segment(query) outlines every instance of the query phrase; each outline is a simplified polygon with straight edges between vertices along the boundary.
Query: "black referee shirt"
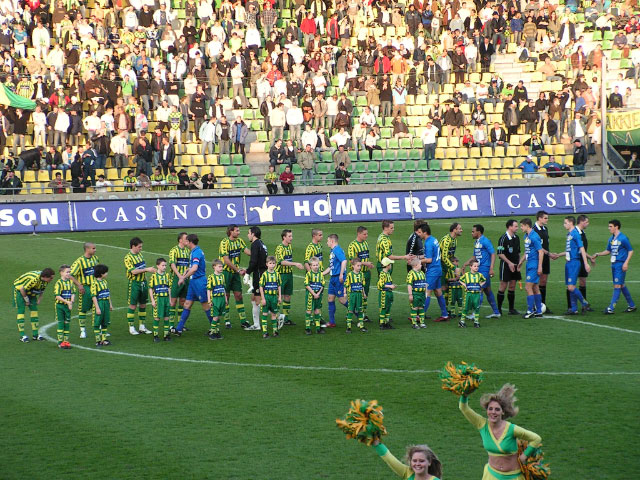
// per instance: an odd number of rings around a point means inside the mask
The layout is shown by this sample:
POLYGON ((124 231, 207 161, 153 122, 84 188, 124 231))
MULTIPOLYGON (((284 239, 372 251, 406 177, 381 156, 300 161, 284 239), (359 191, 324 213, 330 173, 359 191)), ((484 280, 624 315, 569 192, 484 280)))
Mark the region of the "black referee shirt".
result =
MULTIPOLYGON (((508 260, 517 265, 520 259, 520 240, 516 233, 511 239, 506 232, 500 238, 498 242, 497 255, 504 254, 508 260)), ((501 264, 505 262, 501 258, 501 264)))
POLYGON ((547 251, 549 251, 549 235, 548 230, 546 226, 538 226, 537 221, 533 226, 533 230, 540 236, 542 243, 542 248, 546 250, 547 251))
MULTIPOLYGON (((422 240, 414 231, 410 236, 407 242, 406 247, 406 254, 412 254, 416 256, 420 256, 424 255, 424 245, 422 240)), ((413 268, 409 265, 407 265, 407 271, 409 271, 413 268)), ((423 264, 423 270, 425 267, 423 264)))

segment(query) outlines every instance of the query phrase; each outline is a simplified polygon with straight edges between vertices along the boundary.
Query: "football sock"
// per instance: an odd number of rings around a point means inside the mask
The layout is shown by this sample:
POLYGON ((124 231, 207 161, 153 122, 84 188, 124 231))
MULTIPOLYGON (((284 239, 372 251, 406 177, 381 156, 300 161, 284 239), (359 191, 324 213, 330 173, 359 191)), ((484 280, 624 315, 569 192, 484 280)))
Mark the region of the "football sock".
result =
POLYGON ((134 327, 135 310, 130 308, 128 308, 127 311, 127 319, 129 326, 130 327, 134 327))
POLYGON ((30 318, 33 336, 38 336, 39 324, 39 319, 38 312, 36 311, 31 311, 30 314, 30 318))
POLYGON ((103 341, 107 340, 108 334, 108 329, 107 327, 103 327, 101 330, 101 335, 102 341, 103 341))
POLYGON ((170 307, 170 326, 174 328, 174 324, 177 313, 177 306, 172 306, 174 307, 170 307))
POLYGON ((494 297, 493 291, 489 291, 487 294, 487 299, 495 314, 498 314, 499 312, 498 308, 496 304, 495 295, 494 297))
POLYGON ((155 318, 153 320, 153 334, 154 336, 158 336, 159 332, 159 319, 155 318))
POLYGON ((362 302, 363 308, 363 315, 366 310, 368 305, 368 293, 366 298, 363 298, 363 304, 362 302))
POLYGON ((272 324, 272 329, 274 333, 278 332, 278 323, 277 316, 276 318, 272 318, 271 322, 272 324))
POLYGON ((621 294, 621 288, 614 288, 612 298, 609 307, 610 310, 614 310, 617 303, 621 294))
POLYGON ((586 301, 587 297, 587 289, 586 285, 584 286, 579 286, 579 290, 582 295, 586 301))
POLYGON ((350 329, 351 327, 352 322, 353 314, 352 312, 348 311, 346 317, 347 328, 350 329))
MULTIPOLYGON (((230 320, 230 310, 229 303, 227 303, 224 310, 224 319, 225 323, 229 322, 230 320)), ((229 297, 229 301, 230 303, 230 299, 229 297)))
POLYGON ((190 314, 190 309, 184 308, 182 312, 180 320, 176 327, 177 331, 181 332, 190 314))
POLYGON ((329 323, 331 324, 335 324, 335 316, 336 308, 335 301, 329 301, 328 303, 329 323))
POLYGON ((629 307, 635 307, 635 304, 627 287, 623 286, 620 290, 621 290, 621 292, 624 296, 627 302, 629 307))
POLYGON ((570 300, 571 304, 570 309, 575 312, 576 310, 577 312, 577 301, 575 293, 575 290, 569 292, 570 296, 570 300))
POLYGON ((505 295, 504 291, 498 291, 497 298, 497 302, 498 308, 501 312, 502 309, 502 306, 504 301, 505 295))
POLYGON ((260 327, 260 306, 254 303, 253 302, 252 310, 253 322, 254 326, 256 326, 260 327))
POLYGON ((145 324, 146 316, 146 306, 144 307, 140 306, 138 310, 138 320, 139 326, 140 326, 145 324))
POLYGON ((379 321, 380 325, 384 324, 385 322, 386 315, 384 310, 381 307, 379 310, 379 321))
POLYGON ((211 331, 214 333, 219 333, 220 329, 219 328, 219 321, 218 317, 212 317, 211 320, 211 331))
POLYGON ((261 313, 261 318, 260 316, 262 332, 265 333, 267 333, 267 312, 264 310, 262 310, 261 313))
POLYGON ((282 307, 282 312, 285 317, 285 321, 288 321, 289 319, 289 315, 291 304, 289 299, 289 301, 285 300, 283 300, 282 307))
POLYGON ((424 311, 426 315, 427 310, 428 311, 431 299, 431 296, 427 296, 425 300, 424 307, 424 311))
POLYGON ((96 318, 94 321, 93 329, 96 342, 101 342, 102 340, 102 336, 101 325, 100 320, 96 318))
POLYGON ((246 318, 245 307, 243 303, 236 303, 235 307, 236 309, 237 314, 239 318, 240 323, 244 323, 246 322, 246 318))
POLYGON ((572 310, 572 296, 571 292, 567 289, 566 291, 566 295, 567 301, 568 309, 572 310))
POLYGON ((510 290, 507 292, 507 296, 510 310, 514 310, 515 308, 515 290, 510 290))
POLYGON ((542 298, 540 294, 536 294, 535 296, 534 294, 535 305, 537 313, 540 314, 542 313, 542 298))
POLYGON ((64 320, 59 320, 57 323, 57 332, 56 330, 58 344, 62 343, 64 340, 63 341, 64 327, 64 320))
POLYGON ((533 312, 535 307, 534 302, 534 295, 527 295, 527 311, 529 312, 533 312))
POLYGON ((357 314, 358 322, 357 326, 361 329, 364 328, 364 314, 362 311, 357 314))
POLYGON ((539 286, 540 294, 542 299, 542 303, 545 303, 546 305, 546 285, 541 285, 539 286))
POLYGON ((583 306, 586 302, 586 301, 582 295, 582 294, 578 289, 574 289, 574 291, 573 291, 577 301, 579 301, 583 306))
POLYGON ((81 311, 80 311, 78 315, 78 322, 80 327, 84 328, 86 324, 86 313, 81 311))
POLYGON ((437 300, 441 310, 441 313, 443 317, 447 317, 449 314, 447 310, 445 299, 443 295, 442 295, 438 297, 437 296, 437 300))
POLYGON ((169 322, 167 319, 164 319, 163 326, 163 334, 166 338, 169 334, 170 328, 170 323, 172 324, 174 322, 169 322))
POLYGON ((64 324, 63 341, 68 342, 69 338, 70 330, 70 322, 69 320, 65 320, 64 324))
POLYGON ((321 329, 320 328, 321 313, 318 313, 314 315, 314 321, 316 329, 317 330, 321 329))
POLYGON ((310 312, 306 312, 305 315, 305 328, 310 330, 312 318, 312 314, 310 312))
POLYGON ((425 321, 425 313, 426 311, 420 308, 418 308, 417 311, 417 323, 419 324, 423 324, 425 321))

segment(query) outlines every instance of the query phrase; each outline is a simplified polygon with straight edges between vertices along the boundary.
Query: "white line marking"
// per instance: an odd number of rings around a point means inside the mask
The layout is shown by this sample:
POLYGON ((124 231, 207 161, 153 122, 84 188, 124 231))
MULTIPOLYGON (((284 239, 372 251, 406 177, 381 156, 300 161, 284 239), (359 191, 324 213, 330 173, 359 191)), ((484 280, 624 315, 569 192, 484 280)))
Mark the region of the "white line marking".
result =
POLYGON ((622 332, 636 334, 640 334, 640 331, 628 329, 602 324, 600 324, 562 317, 560 316, 546 316, 542 318, 562 320, 569 323, 573 323, 585 325, 602 328, 609 329, 622 332))
MULTIPOLYGON (((100 243, 90 242, 99 247, 103 247, 127 251, 130 251, 130 248, 115 246, 107 244, 102 244, 100 243)), ((64 238, 62 237, 55 237, 54 239, 67 242, 84 244, 87 241, 82 241, 64 238)), ((162 254, 163 253, 157 253, 143 250, 143 252, 152 255, 167 255, 166 253, 162 254)))
MULTIPOLYGON (((107 347, 101 349, 75 344, 71 344, 74 348, 101 353, 143 359, 188 363, 240 367, 314 371, 351 372, 401 374, 437 374, 441 370, 434 370, 418 369, 414 370, 404 369, 370 368, 336 367, 292 365, 261 364, 255 363, 230 362, 210 360, 204 360, 148 355, 111 350, 107 347)), ((608 372, 546 372, 524 371, 484 371, 488 374, 503 375, 529 375, 552 376, 572 376, 576 375, 587 376, 601 376, 640 375, 640 372, 624 372, 620 371, 608 372)), ((40 328, 40 334, 48 341, 57 343, 57 340, 48 335, 47 330, 58 322, 52 322, 40 328)), ((128 307, 119 307, 113 310, 119 310, 128 307)))

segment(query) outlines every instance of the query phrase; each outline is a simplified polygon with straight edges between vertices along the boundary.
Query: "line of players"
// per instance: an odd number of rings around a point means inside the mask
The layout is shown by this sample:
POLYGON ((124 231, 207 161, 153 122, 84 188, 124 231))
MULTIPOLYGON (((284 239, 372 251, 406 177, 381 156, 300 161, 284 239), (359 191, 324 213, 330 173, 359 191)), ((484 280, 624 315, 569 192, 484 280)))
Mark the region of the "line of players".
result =
MULTIPOLYGON (((335 326, 336 300, 347 307, 347 332, 351 332, 354 316, 360 330, 365 333, 366 311, 373 267, 368 242, 368 229, 357 227, 356 239, 349 244, 347 257, 336 234, 329 235, 327 245, 331 251, 328 268, 323 270, 322 230, 312 229, 312 239, 306 249, 304 265, 293 261, 292 230, 284 229, 274 255, 269 257, 258 227, 251 227, 247 235, 251 249, 241 237, 239 228, 232 224, 220 244, 218 258, 212 264, 214 273, 206 277, 206 263, 197 235, 181 233, 167 260, 158 258, 155 267, 147 267, 142 254, 142 240, 134 236, 124 260, 128 284, 128 321, 130 335, 152 334, 155 342, 172 340, 170 334, 182 335, 194 301, 201 303, 210 324, 209 339, 221 339, 220 324, 230 329, 229 302, 232 291, 241 325, 246 330, 258 330, 268 339, 267 319, 272 319, 272 335, 277 336, 283 325, 296 325, 289 317, 293 287, 293 268, 305 270, 305 331, 321 333, 335 326), (242 276, 252 292, 253 324, 247 322, 242 295, 242 276), (325 323, 321 317, 326 275, 331 275, 327 291, 329 322, 325 323), (146 327, 146 306, 150 299, 153 309, 153 331, 146 327), (243 253, 251 258, 247 268, 239 267, 243 253), (160 322, 164 320, 163 331, 160 336, 160 322), (138 329, 134 324, 137 309, 138 329)), ((394 255, 391 239, 394 229, 393 221, 384 221, 375 246, 380 329, 392 329, 390 313, 395 287, 391 275, 395 260, 406 260, 408 265, 407 283, 413 328, 424 328, 432 291, 437 299, 442 314, 434 321, 445 321, 462 309, 459 325, 466 328, 465 319, 472 319, 479 328, 478 312, 484 292, 493 311, 487 318, 500 318, 506 290, 510 314, 515 314, 515 289, 523 264, 526 272, 527 318, 542 315, 550 259, 566 257, 565 278, 570 315, 577 315, 577 304, 581 303, 584 311, 592 310, 586 299, 586 277, 597 256, 610 255, 614 290, 611 302, 603 313, 613 314, 620 295, 624 295, 628 305, 626 312, 634 312, 636 307, 624 282, 633 250, 617 219, 609 222, 610 238, 606 250, 589 256, 586 251, 588 216, 566 217, 564 223, 567 233, 565 253, 550 253, 546 212, 538 212, 535 224, 526 218, 519 222, 525 237, 525 251, 521 256, 517 220, 506 221, 507 232, 500 238, 497 255, 500 259, 500 285, 497 304, 491 289, 496 252, 480 224, 472 226, 474 254, 461 268, 454 254, 463 228, 456 222, 451 225, 449 233, 438 243, 426 222, 416 222, 413 235, 408 239, 406 255, 394 255)), ((94 243, 85 243, 84 254, 71 265, 62 265, 54 290, 59 348, 70 348, 69 335, 71 312, 78 292, 78 314, 81 338, 86 338, 86 315, 93 313, 93 328, 97 346, 110 345, 108 329, 113 308, 107 283, 108 267, 99 263, 94 243)), ((43 340, 38 331, 38 306, 45 288, 56 274, 51 268, 27 272, 14 281, 14 303, 17 308, 17 323, 21 341, 29 342, 24 326, 26 308, 30 309, 33 340, 43 340)))

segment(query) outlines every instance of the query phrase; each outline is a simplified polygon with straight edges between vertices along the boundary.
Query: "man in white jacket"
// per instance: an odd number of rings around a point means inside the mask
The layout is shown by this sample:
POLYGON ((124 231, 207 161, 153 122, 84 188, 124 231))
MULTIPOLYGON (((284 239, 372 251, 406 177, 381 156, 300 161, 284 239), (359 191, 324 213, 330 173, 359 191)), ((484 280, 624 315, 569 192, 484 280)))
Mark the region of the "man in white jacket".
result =
POLYGON ((58 108, 56 121, 54 127, 54 146, 59 146, 63 147, 66 145, 67 137, 67 133, 70 126, 70 119, 68 115, 63 108, 58 108))
POLYGON ((46 147, 46 126, 47 122, 46 118, 46 114, 44 113, 39 105, 37 105, 34 112, 32 116, 32 120, 34 125, 33 133, 34 137, 33 142, 34 147, 41 146, 46 147))
POLYGON ((279 103, 276 108, 271 111, 269 115, 269 121, 272 128, 273 133, 272 140, 272 147, 277 139, 282 139, 284 132, 284 127, 286 122, 286 118, 283 103, 279 103))
POLYGON ((286 121, 289 127, 290 138, 300 149, 301 141, 301 125, 303 122, 303 113, 298 105, 294 104, 286 113, 286 121))
POLYGON ((214 149, 216 134, 216 117, 211 117, 208 122, 203 123, 200 129, 199 133, 200 139, 202 143, 201 149, 201 153, 203 157, 208 153, 213 153, 214 149))
POLYGON ((50 45, 50 35, 48 31, 39 21, 37 27, 33 30, 31 40, 32 38, 32 43, 35 50, 35 57, 44 60, 42 61, 46 60, 49 51, 50 45))

